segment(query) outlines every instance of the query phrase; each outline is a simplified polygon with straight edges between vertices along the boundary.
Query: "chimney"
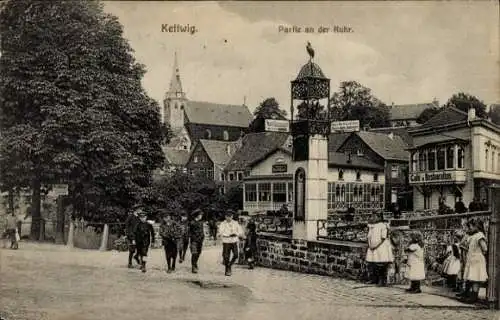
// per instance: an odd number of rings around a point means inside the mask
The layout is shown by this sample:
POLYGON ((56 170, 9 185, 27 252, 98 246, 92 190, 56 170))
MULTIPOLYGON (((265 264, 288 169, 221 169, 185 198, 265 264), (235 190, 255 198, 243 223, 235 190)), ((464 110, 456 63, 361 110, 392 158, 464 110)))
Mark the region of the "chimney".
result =
POLYGON ((468 121, 472 121, 476 119, 476 111, 474 107, 470 107, 472 108, 469 108, 468 113, 468 121))
POLYGON ((394 139, 394 135, 393 132, 390 132, 388 135, 388 136, 392 141, 394 139))

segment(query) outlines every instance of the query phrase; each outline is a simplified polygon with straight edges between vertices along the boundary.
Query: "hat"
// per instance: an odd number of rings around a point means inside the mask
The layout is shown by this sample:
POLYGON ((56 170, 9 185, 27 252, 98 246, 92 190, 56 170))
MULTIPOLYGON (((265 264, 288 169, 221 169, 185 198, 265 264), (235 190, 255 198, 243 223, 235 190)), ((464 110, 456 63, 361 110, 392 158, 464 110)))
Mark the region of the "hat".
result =
POLYGON ((204 212, 200 209, 198 209, 194 210, 191 214, 194 218, 195 217, 199 215, 202 215, 203 213, 204 212))
POLYGON ((226 210, 225 215, 226 216, 232 216, 236 213, 232 210, 226 210))

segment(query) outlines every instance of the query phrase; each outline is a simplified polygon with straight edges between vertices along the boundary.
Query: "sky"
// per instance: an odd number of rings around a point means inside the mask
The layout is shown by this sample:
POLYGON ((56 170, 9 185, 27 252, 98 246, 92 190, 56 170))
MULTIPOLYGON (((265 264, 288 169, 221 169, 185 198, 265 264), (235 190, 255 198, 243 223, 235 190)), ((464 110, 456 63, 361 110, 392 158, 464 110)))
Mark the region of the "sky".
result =
POLYGON ((124 27, 124 34, 135 51, 136 59, 148 69, 142 83, 150 96, 160 102, 169 86, 174 60, 174 52, 177 52, 183 88, 190 100, 235 104, 246 103, 251 111, 266 98, 275 97, 283 108, 288 110, 290 105, 290 81, 296 77, 300 69, 309 59, 305 43, 310 42, 315 51, 315 61, 331 81, 331 92, 337 91, 341 81, 354 80, 371 89, 374 95, 386 103, 404 104, 429 102, 436 98, 442 105, 454 93, 462 91, 475 95, 488 104, 500 102, 499 24, 498 1, 422 2, 224 2, 165 2, 105 1, 105 11, 117 16, 124 27), (177 24, 196 28, 196 32, 162 32, 162 25, 168 28, 177 24), (319 33, 319 27, 333 28, 335 26, 351 28, 351 32, 335 32, 319 33), (301 27, 301 32, 285 33, 281 27, 301 27), (305 27, 314 27, 315 33, 305 33, 305 27))

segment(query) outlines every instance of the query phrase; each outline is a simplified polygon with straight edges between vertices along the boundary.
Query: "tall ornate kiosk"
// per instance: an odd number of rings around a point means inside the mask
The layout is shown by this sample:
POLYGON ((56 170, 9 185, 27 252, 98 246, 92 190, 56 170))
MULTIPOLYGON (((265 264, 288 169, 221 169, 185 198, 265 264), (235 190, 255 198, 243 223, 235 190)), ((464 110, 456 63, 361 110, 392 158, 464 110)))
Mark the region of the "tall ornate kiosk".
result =
POLYGON ((327 219, 328 137, 330 133, 330 79, 326 78, 318 65, 313 62, 314 52, 308 43, 307 50, 310 56, 309 61, 301 69, 296 79, 291 82, 291 133, 293 140, 293 158, 295 170, 294 179, 294 220, 293 239, 315 240, 317 233, 317 220, 327 219))

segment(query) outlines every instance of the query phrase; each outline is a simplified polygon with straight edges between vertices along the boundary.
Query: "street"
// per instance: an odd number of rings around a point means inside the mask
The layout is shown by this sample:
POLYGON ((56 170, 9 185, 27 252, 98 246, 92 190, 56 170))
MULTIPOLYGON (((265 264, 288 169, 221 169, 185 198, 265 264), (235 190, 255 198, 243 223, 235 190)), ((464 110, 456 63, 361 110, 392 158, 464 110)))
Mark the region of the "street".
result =
POLYGON ((480 310, 444 297, 427 293, 416 295, 405 294, 402 288, 377 288, 346 280, 259 268, 250 270, 237 266, 230 278, 224 277, 220 259, 220 246, 207 246, 202 254, 199 275, 190 274, 189 264, 179 264, 175 274, 165 274, 162 250, 153 250, 148 267, 148 272, 144 274, 137 269, 126 269, 127 253, 90 251, 76 249, 68 250, 64 247, 46 244, 22 243, 19 251, 0 249, 0 316, 7 320, 69 319, 80 320, 109 319, 237 319, 241 320, 252 319, 411 319, 482 319, 495 320, 500 319, 499 312, 480 310))

